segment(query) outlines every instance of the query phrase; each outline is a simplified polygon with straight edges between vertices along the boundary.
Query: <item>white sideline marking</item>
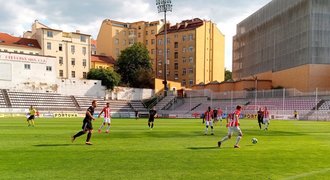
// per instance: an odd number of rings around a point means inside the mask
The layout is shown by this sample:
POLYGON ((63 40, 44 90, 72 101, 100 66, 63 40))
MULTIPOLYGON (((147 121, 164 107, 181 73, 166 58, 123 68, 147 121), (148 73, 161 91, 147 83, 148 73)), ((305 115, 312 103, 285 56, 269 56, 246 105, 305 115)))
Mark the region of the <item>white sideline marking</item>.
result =
POLYGON ((328 171, 330 171, 330 168, 327 168, 322 170, 316 171, 314 171, 310 172, 297 175, 285 178, 282 180, 291 180, 305 177, 317 174, 324 173, 328 171))

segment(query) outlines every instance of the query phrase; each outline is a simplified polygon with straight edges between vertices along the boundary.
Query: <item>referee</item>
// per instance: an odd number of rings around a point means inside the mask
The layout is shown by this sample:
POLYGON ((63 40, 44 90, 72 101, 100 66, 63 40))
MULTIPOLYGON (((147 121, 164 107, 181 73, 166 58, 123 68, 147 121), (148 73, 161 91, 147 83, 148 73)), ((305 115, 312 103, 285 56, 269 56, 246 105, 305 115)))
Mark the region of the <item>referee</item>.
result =
POLYGON ((78 137, 88 132, 86 141, 86 145, 92 145, 92 143, 90 141, 92 134, 93 128, 92 124, 92 120, 95 120, 94 116, 93 118, 94 111, 97 105, 97 101, 95 100, 92 101, 92 106, 89 107, 86 112, 86 115, 83 121, 82 130, 78 132, 78 133, 73 136, 72 137, 72 143, 78 137))

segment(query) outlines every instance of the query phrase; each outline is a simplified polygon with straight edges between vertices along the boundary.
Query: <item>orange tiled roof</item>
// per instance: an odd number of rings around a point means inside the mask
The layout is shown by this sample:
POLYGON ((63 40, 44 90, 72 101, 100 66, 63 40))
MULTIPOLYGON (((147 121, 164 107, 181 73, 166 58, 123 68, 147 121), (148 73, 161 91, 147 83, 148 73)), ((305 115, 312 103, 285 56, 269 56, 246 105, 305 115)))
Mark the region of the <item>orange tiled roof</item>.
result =
POLYGON ((37 40, 35 39, 23 38, 12 36, 6 33, 0 33, 0 45, 14 46, 19 47, 32 48, 41 49, 41 48, 37 40))
POLYGON ((113 57, 109 56, 95 55, 91 55, 91 61, 94 62, 99 62, 111 64, 115 64, 116 62, 113 57))

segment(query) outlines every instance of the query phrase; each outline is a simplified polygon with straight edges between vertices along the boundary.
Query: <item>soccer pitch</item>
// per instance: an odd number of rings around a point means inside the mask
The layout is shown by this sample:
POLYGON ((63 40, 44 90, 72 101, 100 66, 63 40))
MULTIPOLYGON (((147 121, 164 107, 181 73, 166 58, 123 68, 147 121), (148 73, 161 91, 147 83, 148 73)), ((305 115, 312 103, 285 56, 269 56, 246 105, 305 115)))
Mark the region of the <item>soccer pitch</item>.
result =
POLYGON ((259 130, 256 120, 241 120, 241 126, 244 136, 240 143, 241 149, 233 149, 236 135, 230 140, 223 143, 221 148, 217 148, 217 143, 227 132, 224 122, 221 126, 217 124, 215 128, 215 136, 204 135, 204 126, 199 119, 155 119, 155 129, 149 130, 146 119, 112 119, 112 126, 110 134, 96 132, 102 121, 101 117, 92 123, 95 130, 91 140, 94 144, 90 146, 84 144, 86 135, 80 137, 72 144, 70 137, 81 129, 82 118, 66 119, 36 119, 36 127, 28 127, 24 118, 0 118, 0 179, 330 179, 330 122, 286 121, 272 120, 268 131, 259 130), (250 143, 253 136, 259 140, 257 144, 250 143))

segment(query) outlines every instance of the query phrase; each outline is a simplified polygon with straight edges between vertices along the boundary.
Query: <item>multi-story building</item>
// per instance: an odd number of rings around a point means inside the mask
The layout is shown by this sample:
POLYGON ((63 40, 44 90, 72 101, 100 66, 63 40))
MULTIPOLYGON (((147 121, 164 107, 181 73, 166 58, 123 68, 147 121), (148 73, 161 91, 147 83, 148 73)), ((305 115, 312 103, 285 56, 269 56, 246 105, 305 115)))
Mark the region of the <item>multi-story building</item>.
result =
POLYGON ((274 0, 238 24, 236 33, 233 44, 233 76, 234 80, 253 78, 258 79, 271 80, 274 87, 280 86, 288 88, 296 88, 302 91, 308 91, 325 88, 330 88, 330 60, 330 25, 329 21, 330 11, 330 1, 322 0, 274 0))
POLYGON ((132 45, 137 42, 145 44, 149 52, 149 53, 153 67, 155 67, 156 51, 156 35, 163 27, 164 22, 160 21, 146 22, 142 21, 131 23, 127 23, 110 20, 106 18, 102 23, 97 39, 97 54, 100 55, 112 56, 115 59, 117 59, 121 51, 132 45))
MULTIPOLYGON (((224 80, 224 35, 219 30, 213 22, 194 18, 196 19, 186 20, 169 27, 167 31, 167 80, 181 82, 182 86, 190 87, 196 84, 203 83, 205 84, 211 82, 216 81, 220 82, 224 80)), ((164 30, 157 35, 157 51, 156 78, 164 78, 164 30)))
POLYGON ((50 56, 46 56, 38 55, 41 54, 41 48, 37 40, 25 38, 15 37, 4 33, 0 33, 0 89, 13 89, 21 91, 31 90, 38 91, 50 91, 48 92, 56 91, 55 61, 55 57, 50 56))
POLYGON ((91 56, 91 41, 90 35, 80 33, 79 31, 75 32, 64 32, 60 30, 53 29, 46 26, 37 21, 35 21, 32 26, 32 31, 28 31, 24 33, 24 37, 29 38, 37 39, 41 47, 41 54, 49 56, 55 56, 57 60, 56 64, 57 78, 70 79, 77 79, 86 78, 88 72, 90 68, 91 56))

